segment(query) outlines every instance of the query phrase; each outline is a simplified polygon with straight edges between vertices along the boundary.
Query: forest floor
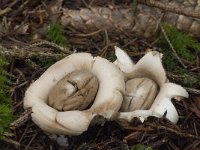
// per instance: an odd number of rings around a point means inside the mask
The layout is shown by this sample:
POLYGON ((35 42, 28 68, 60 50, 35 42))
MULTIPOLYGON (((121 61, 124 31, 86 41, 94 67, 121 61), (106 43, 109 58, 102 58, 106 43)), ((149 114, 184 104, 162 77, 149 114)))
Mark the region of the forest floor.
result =
MULTIPOLYGON (((126 51, 136 63, 144 55, 147 50, 151 49, 163 52, 165 49, 158 43, 159 37, 152 40, 137 36, 131 32, 115 33, 105 29, 99 30, 95 32, 89 32, 75 29, 71 26, 65 29, 57 23, 53 23, 48 18, 48 7, 50 0, 40 1, 39 0, 31 1, 27 0, 23 1, 0 0, 0 16, 1 20, 0 25, 0 45, 4 47, 4 53, 9 52, 5 56, 9 63, 7 69, 10 74, 14 75, 12 80, 11 93, 12 98, 13 112, 17 120, 24 113, 23 104, 23 99, 25 91, 32 81, 36 80, 49 66, 58 60, 74 52, 89 52, 96 56, 101 56, 113 61, 115 60, 114 51, 115 44, 126 51)), ((30 117, 20 124, 12 124, 10 132, 0 143, 4 149, 24 149, 28 150, 43 149, 50 149, 55 150, 60 149, 89 150, 121 150, 146 149, 141 145, 146 145, 149 150, 148 146, 153 149, 176 150, 200 149, 200 81, 200 53, 193 50, 189 52, 196 57, 193 62, 175 56, 175 69, 165 63, 164 64, 170 81, 185 86, 190 95, 189 98, 178 101, 172 100, 177 110, 180 117, 176 125, 165 119, 164 117, 159 119, 154 117, 150 117, 143 123, 136 119, 130 124, 123 124, 123 126, 115 122, 107 122, 103 124, 90 127, 88 131, 79 136, 69 136, 66 147, 59 146, 56 141, 52 139, 31 121, 30 117), (183 72, 176 72, 177 68, 182 68, 183 72), (177 60, 181 59, 182 64, 177 60)), ((65 2, 65 7, 74 8, 86 7, 88 2, 83 0, 73 0, 69 2, 65 2)), ((98 1, 95 4, 99 6, 104 6, 113 5, 114 2, 98 1)), ((131 3, 127 0, 122 3, 127 6, 131 3)), ((164 59, 171 56, 164 53, 164 59)), ((169 44, 167 40, 165 36, 165 45, 169 44)), ((115 5, 122 5, 118 0, 115 5)), ((175 51, 171 50, 168 52, 172 53, 175 51)))

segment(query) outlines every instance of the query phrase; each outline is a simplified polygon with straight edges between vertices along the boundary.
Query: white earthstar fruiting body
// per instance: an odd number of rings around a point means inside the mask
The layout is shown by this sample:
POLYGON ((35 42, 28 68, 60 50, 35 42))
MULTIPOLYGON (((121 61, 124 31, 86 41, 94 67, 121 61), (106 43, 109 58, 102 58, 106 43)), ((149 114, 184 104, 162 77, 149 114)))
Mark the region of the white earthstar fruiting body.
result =
MULTIPOLYGON (((134 117, 138 117, 139 118, 143 121, 145 119, 149 116, 155 116, 160 118, 161 117, 166 113, 166 118, 170 120, 171 122, 176 123, 177 123, 178 119, 178 114, 175 107, 171 101, 172 98, 179 100, 185 97, 186 99, 189 96, 187 92, 184 88, 179 85, 172 83, 168 82, 165 71, 163 67, 161 57, 162 59, 162 54, 156 51, 150 51, 135 64, 134 66, 130 67, 130 62, 126 63, 123 57, 129 57, 129 56, 125 54, 121 55, 116 55, 117 59, 115 64, 118 66, 121 71, 123 71, 126 77, 126 84, 130 81, 135 79, 140 78, 144 79, 147 78, 153 81, 158 85, 159 89, 159 91, 156 96, 154 100, 150 100, 150 102, 152 102, 151 106, 147 109, 147 107, 145 110, 138 107, 138 109, 134 108, 134 110, 132 111, 124 111, 124 110, 119 113, 118 119, 121 119, 126 120, 130 122, 134 117)), ((128 105, 126 103, 130 103, 130 99, 126 97, 132 89, 132 93, 136 93, 138 92, 134 85, 133 87, 132 85, 131 89, 126 89, 124 98, 123 103, 125 103, 124 105, 128 105)), ((144 98, 141 97, 136 100, 138 101, 132 102, 135 107, 141 102, 144 98)), ((116 52, 117 54, 121 53, 125 53, 124 51, 119 48, 116 48, 116 52)), ((140 93, 141 96, 144 96, 145 94, 140 93)), ((149 100, 147 96, 145 101, 149 100)), ((126 58, 126 60, 130 60, 130 58, 126 58)), ((144 89, 147 88, 144 85, 144 89)))
POLYGON ((99 115, 109 120, 115 118, 121 106, 123 98, 123 94, 125 90, 125 85, 123 73, 112 63, 105 59, 100 57, 94 57, 87 53, 75 53, 57 62, 46 70, 39 79, 32 83, 25 93, 24 102, 24 109, 32 108, 32 120, 42 129, 47 132, 51 133, 69 135, 79 135, 88 129, 88 127, 94 117, 99 115), (92 104, 88 109, 82 110, 59 111, 49 106, 48 103, 49 94, 54 86, 62 79, 67 75, 76 70, 86 70, 90 72, 96 76, 98 80, 99 84, 98 91, 94 100, 92 104))

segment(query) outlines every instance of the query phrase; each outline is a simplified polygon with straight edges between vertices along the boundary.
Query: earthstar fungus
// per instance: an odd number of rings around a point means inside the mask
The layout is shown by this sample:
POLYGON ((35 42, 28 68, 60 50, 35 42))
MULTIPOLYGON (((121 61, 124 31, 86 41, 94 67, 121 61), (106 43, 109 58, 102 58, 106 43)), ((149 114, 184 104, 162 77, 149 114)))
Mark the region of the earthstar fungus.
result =
MULTIPOLYGON (((179 100, 185 97, 188 98, 188 93, 184 88, 179 85, 172 83, 167 80, 166 73, 163 67, 162 62, 162 54, 156 51, 150 51, 144 56, 134 65, 130 66, 130 62, 127 63, 124 61, 125 57, 129 57, 124 51, 117 47, 115 47, 116 51, 116 54, 123 53, 125 54, 121 55, 116 55, 117 59, 115 64, 119 67, 119 69, 123 71, 126 77, 126 86, 124 98, 122 106, 119 114, 118 119, 126 120, 130 122, 134 117, 138 117, 142 121, 149 116, 155 116, 161 118, 166 112, 166 118, 172 122, 177 124, 178 118, 178 114, 174 106, 171 101, 172 98, 179 100)), ((126 60, 131 60, 130 58, 126 58, 126 60)))
POLYGON ((32 83, 25 93, 24 102, 24 109, 32 108, 32 120, 42 129, 50 133, 69 135, 79 135, 88 129, 88 127, 95 116, 102 116, 108 120, 113 119, 116 117, 121 106, 125 89, 125 85, 123 73, 112 63, 105 59, 100 57, 94 57, 87 53, 76 53, 66 57, 63 59, 57 62, 46 70, 39 79, 32 83))

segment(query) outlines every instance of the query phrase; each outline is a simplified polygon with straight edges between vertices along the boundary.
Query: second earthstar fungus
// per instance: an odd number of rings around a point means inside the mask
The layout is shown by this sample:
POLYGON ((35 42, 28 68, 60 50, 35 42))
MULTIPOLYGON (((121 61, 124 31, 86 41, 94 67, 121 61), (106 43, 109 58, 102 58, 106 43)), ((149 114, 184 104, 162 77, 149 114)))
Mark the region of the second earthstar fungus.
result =
POLYGON ((176 109, 171 100, 173 98, 180 101, 183 97, 188 98, 188 93, 182 86, 169 82, 166 76, 166 73, 163 67, 162 62, 162 54, 156 51, 150 51, 137 62, 134 66, 130 67, 130 61, 126 64, 123 59, 132 60, 124 57, 129 57, 125 52, 119 48, 115 46, 116 54, 122 53, 126 54, 121 55, 117 55, 117 61, 116 65, 124 72, 126 79, 125 77, 126 86, 123 103, 119 114, 118 119, 122 119, 131 122, 134 117, 138 117, 141 121, 145 120, 149 116, 154 116, 160 118, 166 113, 166 118, 172 122, 177 124, 178 118, 178 114, 176 109))

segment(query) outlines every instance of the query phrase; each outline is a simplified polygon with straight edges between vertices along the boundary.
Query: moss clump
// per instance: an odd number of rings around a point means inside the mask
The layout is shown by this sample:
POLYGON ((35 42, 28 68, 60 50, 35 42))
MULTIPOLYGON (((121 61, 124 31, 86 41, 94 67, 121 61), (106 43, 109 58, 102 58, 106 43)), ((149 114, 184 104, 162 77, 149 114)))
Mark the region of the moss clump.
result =
POLYGON ((0 56, 0 138, 3 138, 3 133, 9 130, 9 125, 13 120, 14 118, 12 114, 11 102, 10 93, 10 89, 9 84, 12 82, 9 79, 10 75, 4 70, 4 66, 7 64, 5 60, 3 60, 0 56))
MULTIPOLYGON (((200 51, 200 43, 195 39, 177 30, 174 26, 167 24, 162 24, 162 26, 166 32, 167 35, 171 43, 176 51, 178 55, 181 59, 184 59, 192 63, 195 63, 195 55, 199 53, 200 51)), ((164 65, 167 70, 168 71, 172 72, 177 75, 180 76, 183 85, 186 86, 199 86, 198 84, 200 81, 197 76, 191 73, 186 69, 181 66, 180 65, 176 57, 174 56, 173 52, 170 47, 168 42, 167 41, 164 36, 161 36, 157 46, 161 48, 162 53, 164 54, 163 63, 164 65)))
MULTIPOLYGON (((176 27, 173 26, 168 24, 162 24, 163 27, 166 32, 168 37, 170 41, 177 53, 180 58, 187 60, 194 63, 195 59, 195 57, 196 53, 200 52, 200 43, 195 39, 190 36, 183 33, 177 30, 176 27)), ((162 47, 164 46, 164 50, 166 51, 170 51, 166 49, 170 49, 169 45, 164 37, 161 37, 160 41, 160 45, 164 45, 162 47)))
POLYGON ((55 24, 51 24, 48 30, 46 35, 48 39, 49 40, 61 46, 64 46, 65 47, 69 45, 67 38, 65 34, 65 32, 63 26, 57 23, 53 23, 55 24))
POLYGON ((178 78, 176 78, 177 81, 184 85, 188 87, 196 87, 200 86, 200 80, 198 76, 189 72, 188 72, 185 70, 180 70, 178 76, 178 78))
POLYGON ((183 83, 188 86, 190 87, 195 86, 199 86, 198 83, 199 85, 200 81, 197 76, 187 73, 183 74, 183 83))
POLYGON ((42 58, 38 58, 37 64, 38 64, 42 67, 49 67, 54 64, 54 63, 60 59, 62 58, 48 58, 44 59, 42 58))

